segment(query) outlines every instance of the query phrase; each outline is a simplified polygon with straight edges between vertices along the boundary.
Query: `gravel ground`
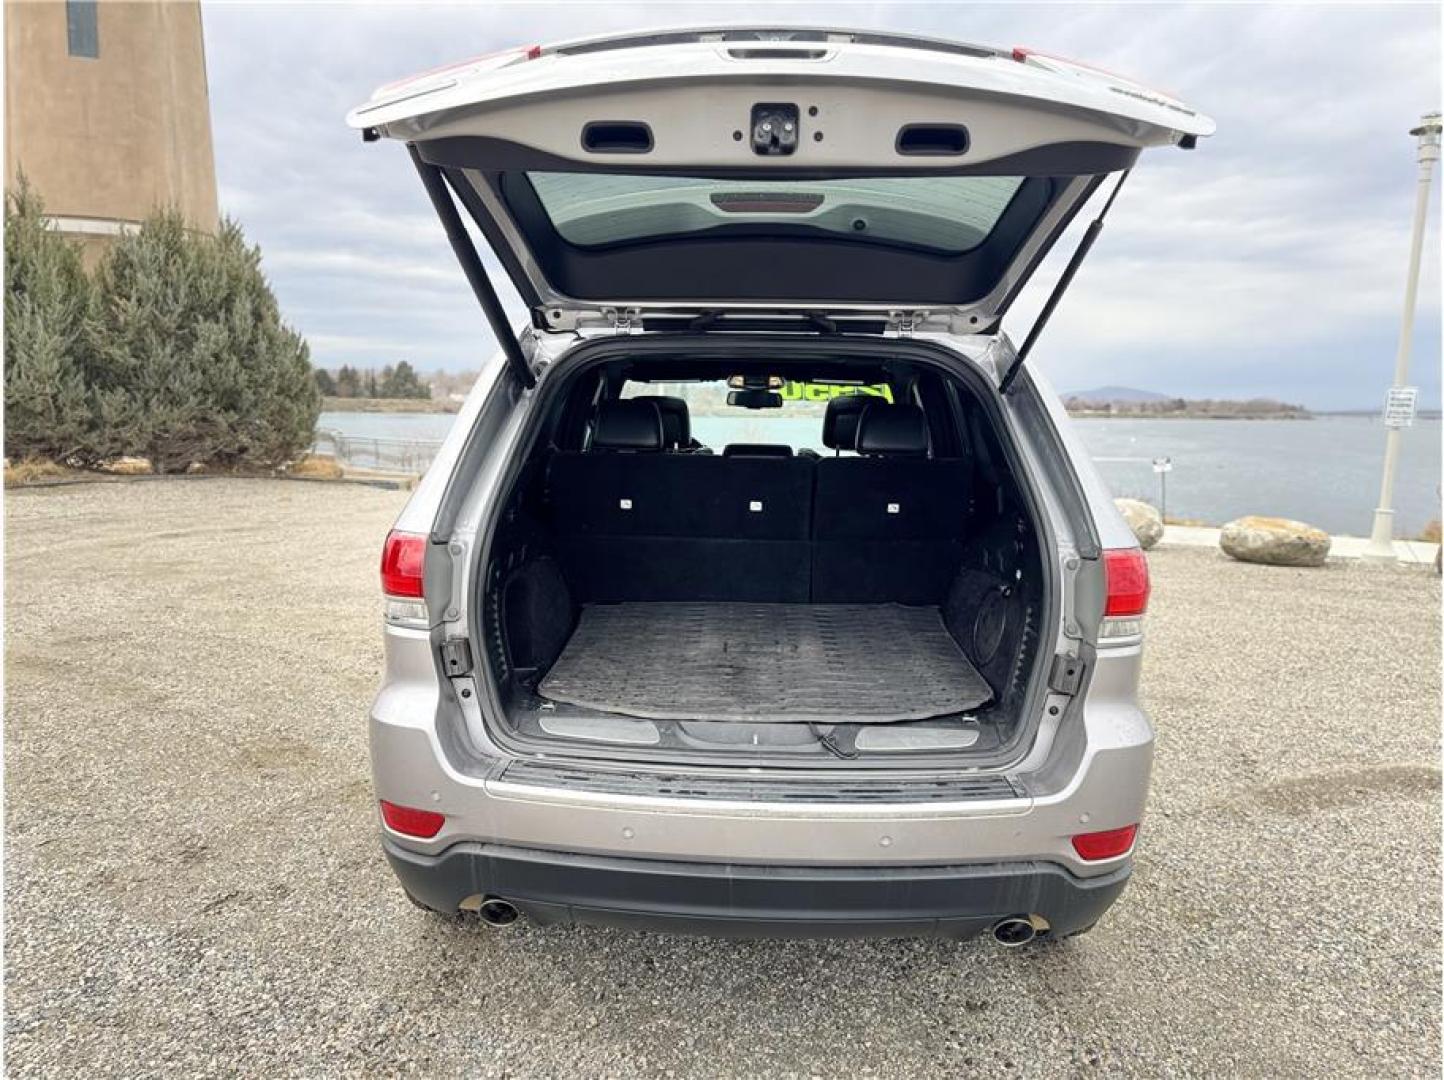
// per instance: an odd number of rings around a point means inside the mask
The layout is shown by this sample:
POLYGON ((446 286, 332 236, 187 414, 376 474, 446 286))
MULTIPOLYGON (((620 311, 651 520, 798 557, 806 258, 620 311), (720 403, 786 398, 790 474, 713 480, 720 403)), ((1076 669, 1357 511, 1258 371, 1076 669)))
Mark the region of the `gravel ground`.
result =
POLYGON ((358 486, 213 479, 98 485, 6 495, 6 1023, 8 1070, 16 1074, 308 1074, 338 1072, 507 1075, 917 1075, 957 1074, 1437 1075, 1439 1056, 1439 583, 1429 572, 1338 563, 1313 571, 1244 566, 1207 551, 1156 550, 1145 691, 1160 733, 1153 798, 1133 885, 1094 933, 1064 944, 1007 952, 986 941, 739 942, 579 929, 488 931, 438 920, 411 908, 393 882, 376 845, 362 717, 381 664, 375 572, 379 541, 403 496, 358 486))

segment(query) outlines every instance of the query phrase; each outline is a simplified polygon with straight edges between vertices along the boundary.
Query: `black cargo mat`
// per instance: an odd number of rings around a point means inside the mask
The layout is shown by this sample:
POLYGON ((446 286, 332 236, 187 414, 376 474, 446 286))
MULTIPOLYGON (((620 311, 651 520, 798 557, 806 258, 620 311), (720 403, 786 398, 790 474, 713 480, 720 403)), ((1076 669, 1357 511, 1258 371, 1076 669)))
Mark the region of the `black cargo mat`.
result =
POLYGON ((851 723, 916 720, 974 709, 991 699, 991 690, 948 633, 937 608, 894 605, 690 603, 628 603, 585 607, 573 636, 538 689, 546 699, 648 719, 851 723))

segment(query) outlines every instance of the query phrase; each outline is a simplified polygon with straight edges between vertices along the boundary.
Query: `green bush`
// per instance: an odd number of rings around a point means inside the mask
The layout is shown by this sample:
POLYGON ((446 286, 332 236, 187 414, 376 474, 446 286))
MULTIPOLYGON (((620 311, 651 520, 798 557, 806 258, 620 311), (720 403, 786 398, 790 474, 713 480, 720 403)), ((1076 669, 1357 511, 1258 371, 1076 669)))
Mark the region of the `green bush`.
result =
POLYGON ((12 459, 43 458, 87 464, 94 462, 92 435, 97 421, 89 386, 89 329, 96 297, 83 267, 79 247, 46 225, 40 198, 22 177, 6 201, 4 269, 5 308, 4 317, 5 372, 4 376, 5 454, 12 459))
POLYGON ((299 456, 310 444, 321 401, 303 338, 281 322, 278 306, 259 267, 260 250, 247 245, 238 224, 227 220, 215 237, 189 231, 179 214, 167 211, 151 216, 136 233, 119 238, 100 268, 96 284, 98 300, 92 343, 95 359, 93 385, 99 419, 95 440, 102 455, 136 454, 149 458, 157 472, 179 471, 194 461, 217 466, 275 466, 299 456))
POLYGON ((176 212, 158 212, 133 234, 117 238, 92 279, 85 272, 78 247, 47 226, 40 199, 22 177, 6 204, 5 273, 5 453, 13 459, 44 458, 87 466, 122 455, 146 456, 157 472, 179 471, 194 462, 217 467, 273 467, 300 456, 311 443, 321 401, 304 339, 281 322, 278 305, 260 269, 259 250, 246 244, 239 226, 227 220, 217 237, 190 231, 176 212))

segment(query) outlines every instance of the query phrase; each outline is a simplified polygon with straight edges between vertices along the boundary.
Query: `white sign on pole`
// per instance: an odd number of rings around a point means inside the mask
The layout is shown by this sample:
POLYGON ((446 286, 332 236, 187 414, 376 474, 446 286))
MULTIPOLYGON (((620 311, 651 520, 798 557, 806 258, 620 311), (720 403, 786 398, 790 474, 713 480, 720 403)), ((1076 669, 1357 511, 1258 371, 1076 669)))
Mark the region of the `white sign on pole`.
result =
POLYGON ((1153 471, 1160 474, 1170 472, 1172 468, 1171 458, 1167 457, 1153 458, 1153 471))
POLYGON ((1418 388, 1414 386, 1399 386, 1390 388, 1387 395, 1384 413, 1384 425, 1390 428, 1412 427, 1415 417, 1418 388))

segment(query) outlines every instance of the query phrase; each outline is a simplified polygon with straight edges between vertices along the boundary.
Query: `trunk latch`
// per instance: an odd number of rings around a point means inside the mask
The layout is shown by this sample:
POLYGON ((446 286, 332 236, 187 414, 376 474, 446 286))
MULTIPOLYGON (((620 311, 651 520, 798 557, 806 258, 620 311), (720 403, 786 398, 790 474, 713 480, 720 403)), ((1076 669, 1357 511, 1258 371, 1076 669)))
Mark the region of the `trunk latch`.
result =
POLYGON ((641 332, 641 311, 637 308, 622 308, 620 309, 607 309, 606 313, 611 319, 614 333, 619 336, 641 332))
POLYGON ((901 310, 889 311, 889 329, 898 337, 910 338, 914 336, 920 324, 926 320, 929 315, 929 311, 901 310))
POLYGON ((1086 665, 1081 658, 1064 654, 1057 654, 1054 659, 1048 679, 1048 687, 1055 692, 1067 695, 1075 695, 1082 683, 1086 665))
POLYGON ((448 677, 454 677, 466 675, 472 671, 473 663, 469 642, 463 637, 446 640, 441 646, 441 653, 443 666, 448 677))
POLYGON ((791 155, 797 150, 799 129, 799 113, 797 104, 755 104, 751 111, 752 149, 755 154, 764 156, 791 155))

